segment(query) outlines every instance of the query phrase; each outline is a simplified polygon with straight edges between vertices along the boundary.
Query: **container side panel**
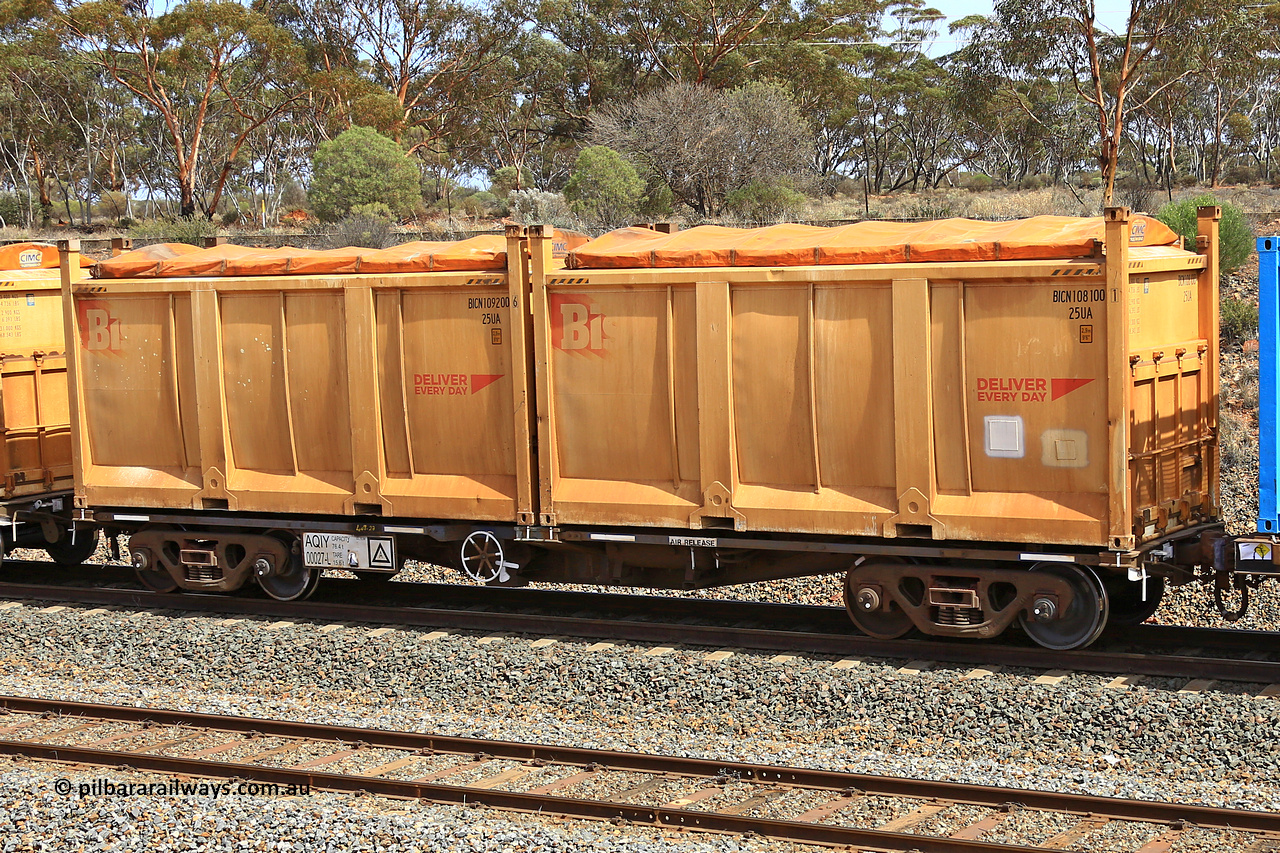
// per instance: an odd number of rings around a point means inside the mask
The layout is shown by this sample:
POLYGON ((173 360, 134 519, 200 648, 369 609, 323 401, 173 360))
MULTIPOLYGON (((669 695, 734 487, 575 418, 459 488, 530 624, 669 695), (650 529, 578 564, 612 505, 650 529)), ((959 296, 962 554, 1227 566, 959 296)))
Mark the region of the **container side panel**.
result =
POLYGON ((962 285, 956 284, 933 284, 930 293, 930 310, 932 326, 933 438, 935 445, 935 461, 938 491, 959 495, 968 494, 970 489, 966 414, 965 409, 964 346, 962 334, 962 285))
POLYGON ((1155 430, 1157 405, 1155 398, 1155 383, 1151 380, 1134 382, 1131 398, 1130 445, 1133 456, 1131 466, 1133 481, 1133 505, 1137 507, 1153 506, 1157 499, 1158 480, 1153 453, 1157 445, 1155 430))
POLYGON ((236 468, 279 473, 295 473, 294 440, 288 409, 283 313, 280 294, 274 292, 265 294, 223 294, 220 299, 226 410, 233 459, 236 468))
MULTIPOLYGON (((61 318, 61 297, 55 270, 48 281, 15 282, 12 286, 16 289, 0 292, 0 355, 60 352, 64 351, 64 334, 61 318)), ((0 271, 0 286, 7 284, 3 279, 4 273, 0 271)))
POLYGON ((1015 281, 966 284, 964 305, 970 458, 973 492, 1108 493, 1106 319, 1103 311, 1106 289, 1081 283, 1067 287, 1053 282, 1015 281))
MULTIPOLYGON (((1199 326, 1199 298, 1197 274, 1192 272, 1169 272, 1133 276, 1129 285, 1129 343, 1131 351, 1156 350, 1177 342, 1203 339, 1199 326)), ((1173 359, 1176 352, 1166 352, 1166 358, 1173 359)))
POLYGON ((695 292, 692 287, 674 289, 672 296, 673 325, 672 332, 674 371, 673 379, 680 480, 697 484, 700 476, 700 443, 698 429, 697 325, 695 292))
POLYGON ((174 392, 177 385, 171 354, 172 350, 169 297, 120 297, 78 298, 76 305, 83 380, 84 407, 88 428, 90 463, 107 466, 131 466, 160 469, 186 466, 184 448, 174 392))
POLYGON ((815 382, 819 428, 819 459, 824 486, 838 488, 872 487, 891 488, 896 481, 893 430, 892 298, 888 285, 849 284, 815 288, 815 382))
POLYGON ((402 359, 403 345, 400 290, 375 293, 375 309, 377 321, 377 347, 379 394, 382 411, 383 447, 388 476, 404 478, 412 473, 406 418, 407 406, 405 392, 413 388, 412 376, 406 378, 402 359))
POLYGON ((352 488, 351 423, 346 352, 343 294, 339 293, 296 293, 285 296, 285 312, 289 354, 288 362, 290 402, 299 470, 308 472, 337 486, 352 488))
POLYGON ((732 289, 733 398, 740 483, 813 488, 817 475, 814 464, 809 384, 808 293, 802 288, 741 287, 732 289))
POLYGON ((8 460, 6 476, 18 482, 33 478, 41 479, 42 460, 39 411, 37 401, 37 380, 33 363, 26 359, 5 358, 3 367, 1 387, 3 396, 3 429, 8 460))
MULTIPOLYGON (((1177 379, 1179 384, 1178 397, 1180 407, 1178 411, 1178 442, 1184 445, 1207 433, 1205 429, 1205 417, 1203 409, 1207 407, 1210 394, 1204 383, 1206 371, 1196 371, 1183 374, 1177 379)), ((1206 468, 1200 455, 1191 448, 1182 452, 1179 464, 1182 478, 1181 486, 1184 491, 1205 492, 1207 487, 1206 478, 1206 468)))
POLYGON ((189 465, 199 467, 201 458, 200 448, 198 408, 195 395, 196 383, 196 362, 193 351, 194 334, 192 322, 191 298, 189 294, 175 294, 171 313, 176 331, 174 343, 177 370, 180 422, 186 458, 189 465))
MULTIPOLYGON (((650 288, 630 290, 563 291, 549 295, 553 359, 555 424, 560 475, 565 478, 628 481, 671 481, 674 469, 670 401, 666 288, 650 288)), ((673 317, 674 325, 689 324, 687 317, 673 317)), ((692 303, 685 301, 681 306, 691 311, 692 303)), ((691 355, 678 349, 686 359, 691 355)))
POLYGON ((513 414, 509 349, 502 334, 494 335, 494 328, 508 329, 511 310, 506 287, 476 287, 465 289, 435 289, 403 292, 404 392, 407 402, 409 439, 415 473, 471 476, 514 475, 513 414))
POLYGON ((59 477, 70 477, 74 461, 71 440, 66 361, 64 356, 46 356, 41 363, 36 388, 39 422, 41 426, 40 455, 45 477, 50 481, 59 477))

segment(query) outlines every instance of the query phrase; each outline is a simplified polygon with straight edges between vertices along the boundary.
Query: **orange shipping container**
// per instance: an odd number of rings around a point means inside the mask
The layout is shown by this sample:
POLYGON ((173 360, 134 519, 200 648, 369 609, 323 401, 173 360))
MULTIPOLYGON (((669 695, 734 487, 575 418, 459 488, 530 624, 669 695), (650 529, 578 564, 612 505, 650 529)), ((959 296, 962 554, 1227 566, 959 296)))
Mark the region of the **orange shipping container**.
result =
MULTIPOLYGON (((46 244, 22 243, 0 247, 0 396, 4 452, 0 457, 3 497, 9 499, 71 489, 73 484, 65 352, 58 267, 59 257, 56 248, 46 244)), ((74 273, 77 280, 85 274, 79 267, 74 273)))
POLYGON ((569 269, 560 273, 539 262, 547 250, 533 242, 533 293, 538 332, 541 520, 546 525, 616 525, 1080 546, 1123 550, 1217 517, 1217 269, 1212 257, 1181 250, 1172 231, 1151 218, 1108 220, 1046 217, 1015 223, 865 223, 832 230, 793 225, 751 230, 702 227, 676 234, 624 228, 570 253, 569 269))
POLYGON ((81 500, 91 505, 486 519, 511 519, 532 509, 528 429, 523 356, 525 325, 511 310, 523 304, 519 241, 497 235, 451 244, 418 244, 380 252, 365 250, 255 252, 229 245, 157 259, 144 269, 124 255, 114 261, 130 278, 100 278, 96 284, 75 288, 66 323, 80 339, 74 392, 80 408, 81 500), (145 417, 147 430, 121 429, 145 417), (364 262, 378 274, 354 272, 364 262))

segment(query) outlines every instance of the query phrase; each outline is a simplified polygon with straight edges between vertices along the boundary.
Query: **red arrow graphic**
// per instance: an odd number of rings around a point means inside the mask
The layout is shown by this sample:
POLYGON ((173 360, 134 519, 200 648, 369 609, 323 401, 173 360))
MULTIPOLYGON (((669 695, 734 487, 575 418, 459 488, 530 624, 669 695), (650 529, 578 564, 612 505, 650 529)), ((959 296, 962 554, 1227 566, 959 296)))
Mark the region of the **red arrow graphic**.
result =
POLYGON ((1094 378, 1055 378, 1051 380, 1051 399, 1056 400, 1094 381, 1094 378))
POLYGON ((474 394, 496 381, 504 377, 502 374, 471 374, 470 379, 471 393, 474 394))

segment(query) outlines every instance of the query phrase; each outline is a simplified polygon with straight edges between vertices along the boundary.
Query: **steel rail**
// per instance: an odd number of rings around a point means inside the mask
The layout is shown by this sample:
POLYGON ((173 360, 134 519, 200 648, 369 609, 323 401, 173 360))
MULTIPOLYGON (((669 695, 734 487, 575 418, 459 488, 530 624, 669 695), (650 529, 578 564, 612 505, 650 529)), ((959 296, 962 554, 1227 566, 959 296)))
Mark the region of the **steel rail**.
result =
MULTIPOLYGON (((1095 818, 1275 834, 1280 832, 1280 813, 1252 811, 912 779, 863 774, 427 734, 22 697, 0 696, 0 706, 8 713, 194 728, 210 733, 247 733, 315 742, 358 743, 364 748, 380 748, 430 754, 446 753, 516 761, 657 774, 692 779, 734 780, 829 791, 843 796, 880 795, 1004 809, 1021 808, 1095 818)), ((739 833, 755 832, 768 837, 802 842, 867 846, 882 850, 961 851, 1023 851, 1044 849, 858 828, 759 818, 665 806, 653 807, 435 783, 149 754, 0 739, 0 754, 21 755, 38 759, 218 778, 236 778, 338 791, 362 791, 449 803, 474 802, 505 809, 579 817, 617 819, 658 826, 739 833)))
POLYGON ((925 659, 939 662, 1035 669, 1049 669, 1262 683, 1280 683, 1280 661, 1203 656, 1158 655, 1090 649, 1061 652, 1034 647, 998 644, 987 641, 883 640, 850 634, 672 622, 414 606, 376 606, 326 601, 280 602, 269 599, 189 593, 157 593, 130 589, 52 587, 30 584, 0 583, 0 597, 86 604, 338 622, 351 622, 541 635, 554 634, 590 639, 651 643, 677 643, 710 647, 731 647, 778 652, 865 656, 895 659, 925 659))
MULTIPOLYGON (((587 610, 613 617, 649 617, 659 615, 673 621, 679 619, 726 622, 742 627, 775 626, 792 632, 803 629, 862 638, 841 606, 781 603, 730 599, 695 598, 599 591, 588 592, 526 587, 489 587, 458 583, 403 582, 392 585, 340 578, 327 578, 308 603, 351 603, 357 596, 374 606, 381 600, 394 599, 390 606, 502 609, 563 614, 587 610)), ((1212 628, 1154 624, 1132 626, 1111 626, 1096 647, 1135 646, 1145 650, 1155 648, 1209 647, 1218 652, 1241 650, 1280 656, 1280 632, 1230 628, 1212 628)), ((87 564, 76 569, 58 569, 53 579, 64 581, 127 583, 130 589, 137 589, 132 568, 114 564, 87 564)), ((0 579, 26 571, 48 574, 51 562, 6 560, 0 570, 0 579)), ((991 641, 961 640, 972 647, 991 641)), ((67 588, 66 582, 53 588, 67 588)))

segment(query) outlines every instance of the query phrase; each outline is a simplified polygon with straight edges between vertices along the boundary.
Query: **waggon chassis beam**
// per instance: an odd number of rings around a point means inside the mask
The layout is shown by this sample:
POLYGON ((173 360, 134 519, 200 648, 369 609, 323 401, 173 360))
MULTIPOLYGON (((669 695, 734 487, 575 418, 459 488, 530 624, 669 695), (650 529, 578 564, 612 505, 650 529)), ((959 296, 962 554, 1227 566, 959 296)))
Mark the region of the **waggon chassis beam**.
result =
MULTIPOLYGON (((1004 563, 1059 562, 1108 568, 1115 570, 1137 566, 1141 552, 1058 549, 1051 551, 1035 550, 1038 546, 1015 543, 1007 547, 946 546, 922 544, 915 540, 900 545, 880 538, 798 536, 787 538, 762 538, 708 531, 636 532, 635 528, 570 528, 518 526, 505 523, 424 523, 420 521, 377 518, 361 519, 287 516, 245 515, 100 509, 86 512, 81 520, 91 520, 109 527, 133 529, 145 524, 192 525, 213 528, 247 528, 304 531, 323 531, 425 536, 438 541, 457 541, 473 530, 488 530, 505 539, 532 543, 631 544, 774 551, 794 553, 847 554, 851 556, 894 556, 910 558, 1004 563)), ((1220 528, 1218 524, 1181 532, 1170 538, 1181 538, 1220 528)))

